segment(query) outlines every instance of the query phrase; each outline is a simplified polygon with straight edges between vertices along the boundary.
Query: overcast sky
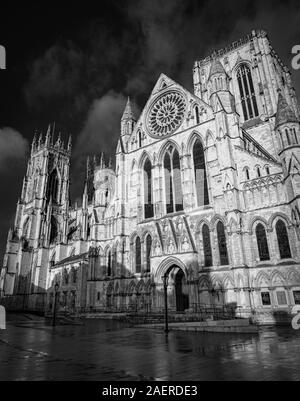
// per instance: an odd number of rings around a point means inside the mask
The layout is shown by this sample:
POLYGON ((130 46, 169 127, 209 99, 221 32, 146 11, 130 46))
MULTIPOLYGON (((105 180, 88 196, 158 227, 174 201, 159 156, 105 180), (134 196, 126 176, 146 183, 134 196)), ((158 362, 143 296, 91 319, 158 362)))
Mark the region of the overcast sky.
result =
MULTIPOLYGON (((220 48, 258 28, 266 30, 273 46, 287 66, 291 68, 291 48, 300 42, 300 0, 282 1, 265 1, 131 0, 96 1, 98 7, 86 1, 77 6, 75 2, 68 3, 61 0, 58 4, 54 2, 26 2, 26 6, 13 5, 13 9, 7 9, 1 4, 0 44, 5 46, 7 53, 7 70, 0 70, 0 253, 1 263, 8 228, 13 224, 16 202, 19 197, 30 143, 35 130, 45 132, 48 123, 55 121, 57 128, 66 139, 71 132, 73 138, 72 175, 72 199, 79 197, 83 187, 82 173, 87 155, 104 151, 108 155, 114 153, 119 131, 120 119, 128 94, 131 98, 138 115, 160 73, 164 73, 191 90, 193 62, 210 54, 212 50, 220 48)), ((292 72, 296 89, 300 94, 300 70, 292 72)))

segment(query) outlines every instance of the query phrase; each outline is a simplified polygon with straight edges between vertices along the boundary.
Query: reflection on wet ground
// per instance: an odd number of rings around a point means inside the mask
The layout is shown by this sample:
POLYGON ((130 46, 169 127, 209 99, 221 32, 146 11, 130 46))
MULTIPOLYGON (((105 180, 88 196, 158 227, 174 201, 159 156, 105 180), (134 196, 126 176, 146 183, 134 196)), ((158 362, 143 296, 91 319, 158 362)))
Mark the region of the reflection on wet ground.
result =
POLYGON ((103 320, 86 320, 84 325, 80 326, 69 325, 53 327, 43 319, 34 317, 27 318, 14 316, 10 317, 6 331, 0 331, 0 380, 198 380, 300 380, 300 331, 296 331, 289 327, 277 328, 263 328, 258 335, 241 335, 182 332, 170 332, 167 338, 162 331, 133 327, 117 321, 103 320))

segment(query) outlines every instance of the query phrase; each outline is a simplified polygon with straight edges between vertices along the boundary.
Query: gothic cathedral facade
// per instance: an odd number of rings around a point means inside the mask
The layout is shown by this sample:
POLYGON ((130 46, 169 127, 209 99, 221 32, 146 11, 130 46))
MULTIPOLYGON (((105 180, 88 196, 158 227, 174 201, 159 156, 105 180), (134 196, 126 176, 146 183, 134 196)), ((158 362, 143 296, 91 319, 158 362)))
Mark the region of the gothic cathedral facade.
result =
POLYGON ((245 314, 255 313, 262 321, 272 321, 279 312, 290 313, 292 307, 300 302, 300 113, 289 70, 278 57, 264 31, 257 30, 193 65, 193 93, 163 74, 159 78, 140 116, 136 119, 128 99, 122 118, 114 168, 103 159, 88 161, 86 178, 81 205, 71 206, 69 199, 69 177, 71 141, 65 146, 59 137, 54 141, 50 128, 44 138, 34 139, 13 228, 9 232, 0 281, 1 301, 10 308, 52 312, 56 285, 58 293, 58 309, 73 313, 139 311, 158 311, 163 309, 163 277, 168 277, 168 300, 170 310, 176 313, 193 313, 203 306, 234 306, 245 314))

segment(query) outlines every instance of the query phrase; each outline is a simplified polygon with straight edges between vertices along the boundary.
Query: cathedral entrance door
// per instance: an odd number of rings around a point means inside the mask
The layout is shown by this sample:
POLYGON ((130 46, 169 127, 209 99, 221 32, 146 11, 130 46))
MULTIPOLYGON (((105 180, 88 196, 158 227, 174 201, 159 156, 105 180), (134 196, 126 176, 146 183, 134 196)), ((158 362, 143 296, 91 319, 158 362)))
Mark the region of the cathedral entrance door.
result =
POLYGON ((175 288, 176 306, 176 310, 177 312, 181 312, 189 308, 189 298, 188 294, 184 293, 183 288, 185 280, 185 277, 183 271, 179 268, 177 274, 176 272, 175 281, 175 288))

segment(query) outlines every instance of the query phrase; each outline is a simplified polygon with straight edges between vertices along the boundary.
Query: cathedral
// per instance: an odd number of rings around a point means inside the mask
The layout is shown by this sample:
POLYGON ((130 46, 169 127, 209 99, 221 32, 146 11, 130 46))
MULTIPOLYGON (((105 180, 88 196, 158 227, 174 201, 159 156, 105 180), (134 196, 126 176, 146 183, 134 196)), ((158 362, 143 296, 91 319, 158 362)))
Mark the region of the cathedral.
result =
POLYGON ((74 314, 136 312, 158 312, 164 309, 164 284, 167 290, 168 309, 175 314, 195 313, 203 307, 233 307, 245 316, 256 316, 257 322, 274 322, 280 313, 290 315, 293 306, 300 303, 300 113, 290 73, 271 45, 265 30, 256 30, 241 39, 195 63, 192 71, 193 93, 162 73, 158 79, 140 116, 135 116, 128 98, 120 124, 120 133, 115 153, 115 163, 109 163, 102 157, 88 160, 81 204, 72 205, 69 199, 71 140, 66 144, 49 129, 46 134, 34 139, 13 226, 9 231, 0 280, 1 303, 9 309, 35 311, 48 314, 53 313, 55 297, 58 310, 74 314))

